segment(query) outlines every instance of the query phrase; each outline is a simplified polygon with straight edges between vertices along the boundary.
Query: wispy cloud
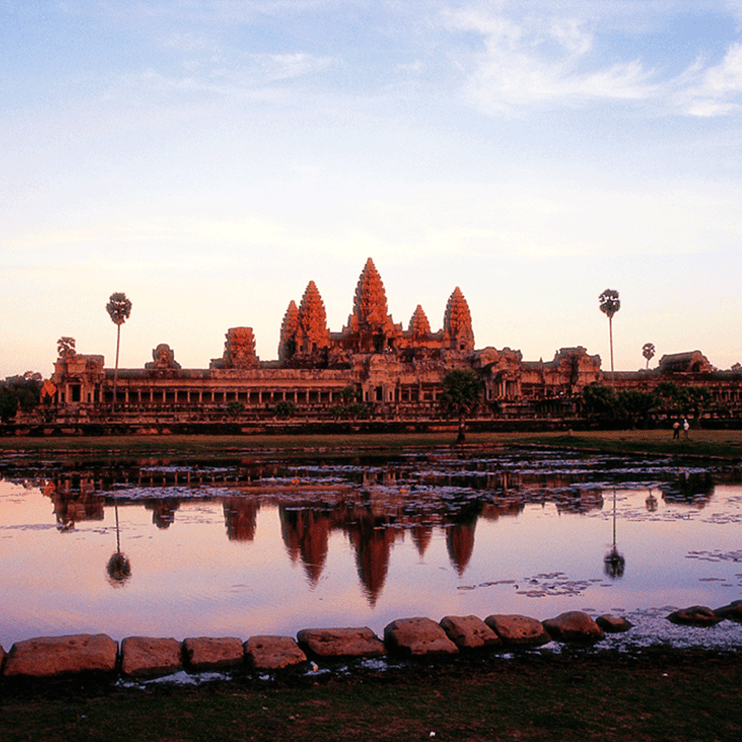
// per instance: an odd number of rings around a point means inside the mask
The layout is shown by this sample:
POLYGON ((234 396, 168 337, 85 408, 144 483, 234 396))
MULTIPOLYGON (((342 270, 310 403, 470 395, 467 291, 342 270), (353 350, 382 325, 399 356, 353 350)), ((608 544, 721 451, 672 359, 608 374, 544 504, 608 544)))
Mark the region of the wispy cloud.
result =
MULTIPOLYGON (((464 78, 463 91, 471 104, 488 113, 507 113, 538 105, 573 106, 599 100, 619 102, 644 101, 662 106, 668 112, 697 116, 715 116, 738 109, 742 103, 742 43, 730 44, 721 62, 712 65, 700 52, 681 74, 671 74, 656 60, 650 63, 637 54, 620 60, 610 49, 610 27, 606 28, 594 7, 580 2, 561 4, 557 12, 552 12, 550 4, 544 4, 540 12, 516 12, 506 2, 444 12, 445 24, 451 33, 468 35, 468 41, 459 45, 452 56, 464 78)), ((651 3, 647 9, 654 18, 651 31, 646 21, 633 28, 634 37, 662 29, 662 6, 651 3)), ((637 8, 636 3, 621 3, 623 24, 620 32, 631 35, 630 19, 637 8)))
POLYGON ((606 65, 596 65, 591 56, 596 44, 595 35, 587 23, 579 19, 564 18, 548 19, 530 17, 517 20, 475 11, 462 11, 447 15, 451 30, 479 34, 484 50, 461 55, 458 61, 466 78, 466 93, 477 106, 488 111, 504 111, 516 106, 540 103, 572 103, 587 99, 645 99, 655 92, 654 72, 635 59, 606 65))
POLYGON ((693 74, 687 76, 693 78, 686 89, 682 90, 678 97, 682 110, 690 115, 705 117, 727 114, 742 107, 742 42, 730 45, 721 63, 704 68, 697 64, 692 70, 693 74))

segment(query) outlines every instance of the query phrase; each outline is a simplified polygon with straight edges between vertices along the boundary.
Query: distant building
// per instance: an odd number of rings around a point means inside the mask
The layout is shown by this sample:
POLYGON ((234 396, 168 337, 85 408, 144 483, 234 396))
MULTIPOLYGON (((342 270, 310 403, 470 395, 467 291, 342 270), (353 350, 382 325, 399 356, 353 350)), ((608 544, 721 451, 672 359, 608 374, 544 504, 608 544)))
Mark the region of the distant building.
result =
MULTIPOLYGON (((441 328, 434 333, 424 309, 418 304, 408 324, 395 323, 388 311, 384 284, 370 257, 359 277, 348 322, 338 333, 328 330, 324 303, 314 281, 310 281, 299 304, 289 302, 280 330, 277 361, 264 362, 257 358, 252 327, 233 327, 227 331, 223 355, 203 369, 181 369, 173 350, 164 342, 153 350, 153 360, 142 369, 118 369, 115 415, 111 416, 114 371, 104 367, 104 356, 79 354, 68 350, 56 360, 50 388, 46 388, 44 404, 47 419, 75 422, 117 420, 136 425, 219 421, 228 413, 243 419, 271 419, 282 401, 299 417, 328 420, 343 414, 357 415, 362 404, 364 414, 381 419, 415 420, 438 417, 443 377, 454 368, 470 368, 480 376, 484 390, 482 416, 502 418, 579 417, 582 391, 587 385, 604 383, 600 357, 580 346, 559 349, 551 361, 526 362, 518 350, 475 347, 470 310, 461 289, 456 287, 448 299, 441 328)), ((740 416, 742 372, 717 372, 699 351, 663 356, 657 369, 615 373, 615 388, 651 391, 661 379, 671 379, 680 385, 703 384, 710 387, 718 407, 730 415, 740 416)))

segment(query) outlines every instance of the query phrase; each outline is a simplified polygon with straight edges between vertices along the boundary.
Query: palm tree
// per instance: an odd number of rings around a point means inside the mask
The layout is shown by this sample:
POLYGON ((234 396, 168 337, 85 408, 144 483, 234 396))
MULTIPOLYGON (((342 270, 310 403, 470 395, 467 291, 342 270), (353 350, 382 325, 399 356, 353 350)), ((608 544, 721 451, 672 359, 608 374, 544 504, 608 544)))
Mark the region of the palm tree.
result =
POLYGON ((115 368, 114 374, 113 393, 111 412, 114 413, 116 398, 117 376, 119 358, 120 334, 120 326, 129 318, 132 306, 131 302, 124 293, 116 292, 111 295, 108 303, 106 309, 111 319, 117 326, 117 338, 115 368))
POLYGON ((646 366, 648 370, 649 361, 654 357, 655 353, 655 347, 653 343, 645 343, 642 348, 642 354, 646 361, 646 366))
POLYGON ((479 407, 482 394, 482 385, 478 376, 470 369, 454 369, 446 374, 442 382, 443 390, 441 397, 441 402, 444 408, 448 413, 457 415, 459 419, 459 427, 456 445, 465 443, 465 416, 471 414, 479 407))
POLYGON ((612 321, 613 316, 620 308, 619 292, 611 289, 605 289, 599 298, 599 302, 600 310, 607 315, 609 322, 610 353, 611 357, 611 384, 615 387, 614 361, 613 350, 612 321))

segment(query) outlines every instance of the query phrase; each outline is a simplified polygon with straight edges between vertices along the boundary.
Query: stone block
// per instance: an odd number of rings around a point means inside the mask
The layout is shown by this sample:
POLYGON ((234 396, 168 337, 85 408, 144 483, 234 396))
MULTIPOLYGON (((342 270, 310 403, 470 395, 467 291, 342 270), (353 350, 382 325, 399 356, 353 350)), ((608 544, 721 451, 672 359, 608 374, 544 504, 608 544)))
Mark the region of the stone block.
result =
POLYGON ((4 671, 4 677, 50 677, 66 674, 90 672, 115 672, 119 644, 105 634, 95 635, 71 635, 56 637, 44 637, 26 640, 14 644, 6 657, 4 671))
POLYGON ((604 633, 598 624, 588 614, 581 611, 570 611, 560 614, 556 617, 542 621, 542 625, 553 639, 560 642, 591 643, 604 639, 604 633))
POLYGON ((243 644, 246 660, 251 667, 261 670, 278 670, 297 665, 306 661, 307 657, 293 638, 282 636, 255 636, 250 638, 243 644))
POLYGON ((610 615, 602 615, 596 618, 597 625, 606 633, 620 633, 629 631, 633 624, 623 617, 618 617, 610 615))
POLYGON ((716 609, 713 611, 719 618, 738 622, 742 622, 742 600, 735 600, 729 604, 716 609))
POLYGON ((547 643, 552 640, 539 620, 529 617, 516 614, 494 614, 486 617, 485 622, 498 636, 505 646, 539 646, 547 643))
POLYGON ((224 669, 241 665, 244 661, 244 651, 241 639, 234 637, 227 637, 215 638, 200 637, 196 638, 186 638, 183 645, 186 662, 192 669, 202 671, 224 669))
POLYGON ((471 615, 467 616, 446 616, 439 622, 447 635, 457 646, 461 650, 468 650, 487 649, 502 645, 501 641, 494 631, 477 616, 471 615))
POLYGON ((384 639, 389 649, 406 655, 417 656, 436 654, 458 654, 458 648, 448 637, 442 627, 429 618, 421 617, 411 617, 413 618, 397 619, 386 626, 384 632, 384 639))
POLYGON ((172 638, 128 637, 122 641, 122 674, 132 677, 153 677, 173 673, 182 669, 182 643, 172 638))
POLYGON ((332 659, 370 657, 380 656, 386 653, 385 645, 373 632, 369 627, 355 628, 305 629, 299 632, 297 637, 300 646, 306 651, 317 657, 325 659, 332 659))
POLYGON ((675 611, 667 616, 667 619, 673 623, 681 625, 686 625, 703 627, 712 626, 716 624, 722 620, 716 613, 706 606, 695 605, 675 611))

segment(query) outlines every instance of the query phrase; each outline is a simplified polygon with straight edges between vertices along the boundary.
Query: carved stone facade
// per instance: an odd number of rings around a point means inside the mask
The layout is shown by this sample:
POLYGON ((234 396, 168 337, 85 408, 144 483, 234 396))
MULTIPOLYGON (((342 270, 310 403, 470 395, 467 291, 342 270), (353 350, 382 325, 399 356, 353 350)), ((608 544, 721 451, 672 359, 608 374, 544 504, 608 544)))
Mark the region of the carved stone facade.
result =
MULTIPOLYGON (((579 346, 559 349, 551 361, 527 362, 518 349, 475 348, 471 314, 463 293, 457 285, 448 299, 440 330, 434 333, 422 305, 415 308, 406 331, 390 315, 383 281, 370 257, 359 276, 348 321, 339 333, 328 330, 325 305, 316 284, 310 280, 299 304, 290 300, 280 328, 277 361, 262 362, 256 355, 254 332, 249 326, 228 329, 223 355, 204 369, 181 369, 167 343, 158 346, 144 369, 118 369, 116 417, 145 425, 148 420, 206 421, 223 419, 231 402, 236 413, 255 419, 272 418, 279 402, 289 402, 292 412, 307 419, 331 419, 344 408, 348 414, 364 414, 381 420, 432 420, 439 416, 443 377, 454 368, 470 368, 480 376, 484 390, 480 416, 503 419, 579 416, 581 393, 587 385, 604 383, 600 357, 579 346)), ((109 420, 113 390, 113 370, 104 368, 103 356, 77 354, 62 348, 51 380, 56 391, 44 397, 47 413, 58 420, 109 420)), ((616 389, 652 390, 660 380, 671 379, 679 385, 702 384, 709 386, 715 398, 732 413, 741 409, 742 372, 717 372, 699 351, 662 357, 659 369, 615 374, 616 389)))

